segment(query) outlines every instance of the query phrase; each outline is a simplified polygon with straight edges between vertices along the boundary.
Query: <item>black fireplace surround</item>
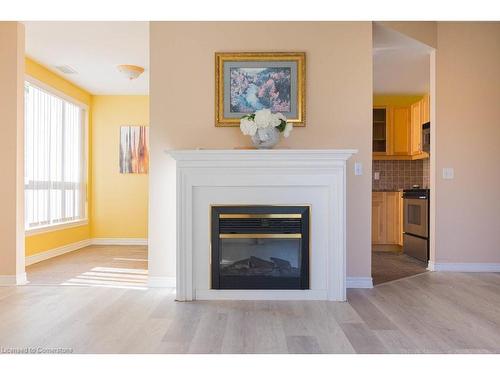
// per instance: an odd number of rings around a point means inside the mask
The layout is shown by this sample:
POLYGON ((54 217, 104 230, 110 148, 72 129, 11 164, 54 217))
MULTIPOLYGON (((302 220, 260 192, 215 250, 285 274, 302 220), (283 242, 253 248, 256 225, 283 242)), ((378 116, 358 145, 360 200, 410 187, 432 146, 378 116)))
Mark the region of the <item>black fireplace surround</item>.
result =
POLYGON ((260 205, 256 206, 211 206, 211 265, 212 289, 309 289, 309 246, 310 210, 309 206, 279 206, 260 205))

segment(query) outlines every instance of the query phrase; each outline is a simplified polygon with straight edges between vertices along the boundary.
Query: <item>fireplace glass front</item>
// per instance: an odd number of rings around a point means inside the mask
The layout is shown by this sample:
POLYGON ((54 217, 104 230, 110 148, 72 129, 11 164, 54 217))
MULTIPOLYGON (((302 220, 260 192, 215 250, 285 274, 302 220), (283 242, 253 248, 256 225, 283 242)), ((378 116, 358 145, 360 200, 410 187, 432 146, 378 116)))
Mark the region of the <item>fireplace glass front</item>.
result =
POLYGON ((212 211, 212 288, 217 289, 309 289, 309 206, 213 206, 212 211))

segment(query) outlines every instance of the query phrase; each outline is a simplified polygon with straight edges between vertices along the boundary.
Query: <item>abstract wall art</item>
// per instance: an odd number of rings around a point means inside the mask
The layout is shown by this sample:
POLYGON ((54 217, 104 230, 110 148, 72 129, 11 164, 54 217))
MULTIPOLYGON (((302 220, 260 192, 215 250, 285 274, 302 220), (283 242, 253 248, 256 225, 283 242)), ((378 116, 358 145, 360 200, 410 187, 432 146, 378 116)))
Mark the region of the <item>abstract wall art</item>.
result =
POLYGON ((120 131, 120 148, 119 163, 120 173, 147 174, 149 170, 149 128, 145 126, 121 126, 120 131))

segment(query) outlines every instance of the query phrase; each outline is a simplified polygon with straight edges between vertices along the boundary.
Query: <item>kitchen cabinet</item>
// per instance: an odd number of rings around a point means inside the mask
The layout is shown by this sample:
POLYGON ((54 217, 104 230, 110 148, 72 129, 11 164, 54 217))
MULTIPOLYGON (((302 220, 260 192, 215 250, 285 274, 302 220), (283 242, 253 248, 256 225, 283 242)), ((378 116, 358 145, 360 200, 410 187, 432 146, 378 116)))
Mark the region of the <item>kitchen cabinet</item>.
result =
POLYGON ((389 123, 388 118, 388 111, 386 107, 374 107, 373 110, 373 154, 383 155, 387 153, 388 149, 388 127, 389 123))
POLYGON ((377 244, 384 243, 385 239, 385 226, 386 222, 385 218, 386 216, 385 209, 384 196, 384 192, 373 192, 372 195, 372 243, 377 244))
POLYGON ((403 221, 403 209, 402 192, 372 192, 372 244, 393 244, 402 245, 403 221))
POLYGON ((425 95, 421 100, 410 105, 397 106, 393 105, 374 107, 373 118, 373 160, 410 160, 428 158, 428 154, 422 151, 422 124, 429 121, 429 96, 425 95))
POLYGON ((428 94, 426 94, 422 99, 420 102, 421 104, 421 123, 424 124, 428 122, 430 122, 430 98, 428 94))
POLYGON ((406 107, 394 107, 392 111, 392 138, 393 142, 392 149, 392 155, 410 155, 411 114, 410 108, 405 106, 406 107))
POLYGON ((411 105, 411 115, 410 138, 410 152, 409 150, 410 155, 414 155, 418 154, 422 152, 421 144, 422 138, 422 118, 421 113, 422 101, 418 102, 411 105))

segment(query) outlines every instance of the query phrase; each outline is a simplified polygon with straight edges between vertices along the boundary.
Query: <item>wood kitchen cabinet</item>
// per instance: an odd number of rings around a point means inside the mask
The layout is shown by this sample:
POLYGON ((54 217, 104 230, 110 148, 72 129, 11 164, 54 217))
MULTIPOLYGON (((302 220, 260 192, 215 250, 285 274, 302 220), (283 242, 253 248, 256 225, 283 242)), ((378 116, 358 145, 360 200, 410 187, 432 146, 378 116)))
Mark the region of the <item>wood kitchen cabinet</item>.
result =
POLYGON ((375 107, 373 119, 373 160, 408 160, 428 158, 428 154, 422 151, 422 124, 429 121, 429 96, 425 95, 421 100, 410 105, 396 106, 391 105, 375 107), (385 115, 385 122, 382 121, 385 115))
POLYGON ((416 155, 422 153, 421 143, 422 139, 422 120, 421 105, 422 101, 417 102, 411 105, 411 114, 410 137, 410 152, 409 150, 410 155, 416 155))
POLYGON ((388 150, 388 144, 389 122, 389 110, 385 107, 373 107, 373 131, 372 135, 373 139, 373 153, 377 155, 383 155, 387 154, 388 150))
POLYGON ((420 102, 421 104, 421 123, 424 124, 428 122, 430 122, 430 98, 428 94, 426 94, 422 99, 420 102))
POLYGON ((384 192, 373 192, 372 195, 372 243, 376 244, 380 244, 385 243, 386 220, 386 216, 384 198, 384 192))
POLYGON ((403 205, 401 192, 372 192, 372 244, 393 244, 402 245, 403 219, 403 213, 402 209, 403 205))
POLYGON ((411 155, 410 150, 411 121, 411 112, 409 107, 394 107, 392 110, 392 139, 393 143, 392 148, 392 155, 411 155))

